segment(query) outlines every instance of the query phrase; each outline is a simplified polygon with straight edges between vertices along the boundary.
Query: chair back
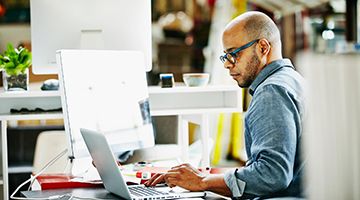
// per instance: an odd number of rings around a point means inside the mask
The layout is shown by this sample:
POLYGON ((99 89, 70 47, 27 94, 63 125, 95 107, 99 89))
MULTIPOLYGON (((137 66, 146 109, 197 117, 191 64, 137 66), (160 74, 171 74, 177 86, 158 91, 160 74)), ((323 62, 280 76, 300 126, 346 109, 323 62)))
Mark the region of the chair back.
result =
MULTIPOLYGON (((38 173, 48 162, 54 158, 65 149, 68 148, 68 142, 66 136, 65 131, 45 131, 40 133, 37 139, 34 156, 33 169, 33 173, 38 173)), ((57 161, 51 166, 50 165, 44 173, 68 173, 64 171, 66 167, 68 160, 67 155, 64 155, 57 161)))

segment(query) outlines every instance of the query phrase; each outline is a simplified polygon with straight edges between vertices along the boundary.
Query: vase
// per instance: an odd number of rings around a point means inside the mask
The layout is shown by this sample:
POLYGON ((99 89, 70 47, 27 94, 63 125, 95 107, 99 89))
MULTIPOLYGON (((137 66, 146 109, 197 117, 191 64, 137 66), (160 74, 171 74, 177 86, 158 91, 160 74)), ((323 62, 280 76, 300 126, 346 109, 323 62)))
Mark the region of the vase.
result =
POLYGON ((5 91, 28 91, 29 81, 29 72, 27 68, 25 71, 26 72, 16 75, 10 75, 3 71, 3 86, 5 91))

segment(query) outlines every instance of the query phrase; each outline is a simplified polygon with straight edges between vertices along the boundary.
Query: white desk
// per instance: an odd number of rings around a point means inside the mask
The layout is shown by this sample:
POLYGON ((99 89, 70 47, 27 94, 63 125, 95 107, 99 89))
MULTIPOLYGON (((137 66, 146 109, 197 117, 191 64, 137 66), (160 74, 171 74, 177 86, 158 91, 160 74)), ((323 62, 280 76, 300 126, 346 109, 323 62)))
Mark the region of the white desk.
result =
MULTIPOLYGON (((149 91, 150 111, 152 116, 160 116, 179 115, 179 144, 182 148, 182 158, 184 162, 188 161, 188 122, 190 121, 200 125, 202 145, 202 166, 209 166, 210 162, 208 142, 209 134, 209 113, 240 112, 242 109, 241 90, 236 86, 218 86, 196 87, 190 87, 180 86, 172 88, 161 88, 157 86, 150 86, 149 91)), ((4 199, 8 199, 8 176, 7 141, 7 123, 11 120, 53 119, 60 119, 63 117, 62 113, 21 114, 10 114, 10 108, 20 109, 23 108, 34 109, 37 107, 45 109, 53 109, 61 107, 60 93, 57 91, 40 91, 40 84, 31 84, 29 92, 22 92, 4 93, 2 88, 0 88, 0 112, 1 130, 2 166, 2 177, 0 180, 0 185, 3 184, 3 191, 4 199)))
POLYGON ((186 163, 189 159, 188 154, 189 139, 188 130, 188 122, 192 122, 196 124, 200 125, 201 138, 202 144, 202 161, 201 163, 202 167, 210 166, 210 160, 209 156, 210 154, 208 144, 208 138, 210 138, 209 129, 209 113, 240 112, 242 107, 241 102, 241 90, 236 86, 208 86, 206 87, 177 87, 171 88, 149 87, 149 96, 151 113, 153 116, 174 115, 178 115, 179 125, 178 140, 182 150, 182 158, 186 163))
MULTIPOLYGON (((102 199, 116 200, 120 200, 123 199, 110 193, 106 190, 103 188, 73 188, 71 189, 56 189, 52 190, 34 191, 25 191, 21 192, 21 194, 28 198, 44 198, 55 195, 71 194, 78 197, 82 197, 102 199)), ((206 196, 202 198, 190 198, 196 200, 200 199, 211 200, 218 200, 231 199, 219 195, 212 192, 206 192, 206 196)), ((191 199, 189 198, 183 198, 186 199, 191 199)), ((73 198, 76 199, 78 198, 73 198)))

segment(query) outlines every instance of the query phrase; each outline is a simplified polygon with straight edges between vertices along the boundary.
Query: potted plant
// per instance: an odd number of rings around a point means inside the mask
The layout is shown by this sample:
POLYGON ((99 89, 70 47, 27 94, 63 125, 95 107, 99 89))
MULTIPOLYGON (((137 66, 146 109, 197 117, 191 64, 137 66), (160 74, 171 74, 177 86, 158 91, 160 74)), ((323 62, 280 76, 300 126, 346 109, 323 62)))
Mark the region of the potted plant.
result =
POLYGON ((29 77, 28 73, 28 69, 31 64, 31 52, 25 48, 21 47, 15 48, 10 44, 8 44, 7 49, 0 57, 0 69, 3 73, 3 84, 5 91, 15 91, 28 90, 29 77))

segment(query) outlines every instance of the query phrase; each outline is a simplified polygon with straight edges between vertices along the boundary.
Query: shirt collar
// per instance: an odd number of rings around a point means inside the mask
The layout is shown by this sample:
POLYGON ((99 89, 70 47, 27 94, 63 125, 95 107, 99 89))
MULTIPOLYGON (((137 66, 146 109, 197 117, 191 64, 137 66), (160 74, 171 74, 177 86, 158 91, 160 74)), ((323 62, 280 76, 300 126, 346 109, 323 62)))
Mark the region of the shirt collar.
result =
POLYGON ((272 74, 278 70, 283 67, 290 67, 294 69, 294 67, 289 59, 278 59, 280 60, 276 60, 270 63, 262 69, 255 79, 251 84, 249 88, 249 92, 252 96, 253 95, 257 87, 267 78, 272 74))

